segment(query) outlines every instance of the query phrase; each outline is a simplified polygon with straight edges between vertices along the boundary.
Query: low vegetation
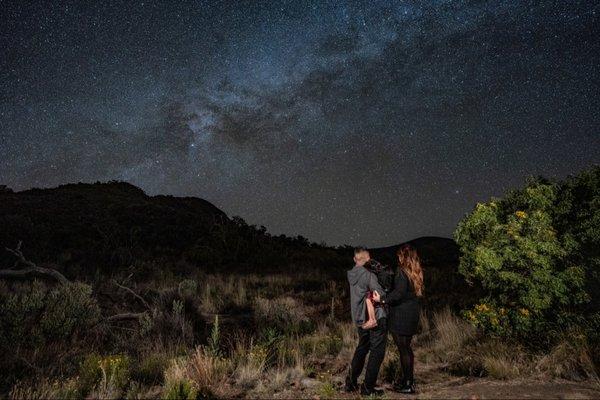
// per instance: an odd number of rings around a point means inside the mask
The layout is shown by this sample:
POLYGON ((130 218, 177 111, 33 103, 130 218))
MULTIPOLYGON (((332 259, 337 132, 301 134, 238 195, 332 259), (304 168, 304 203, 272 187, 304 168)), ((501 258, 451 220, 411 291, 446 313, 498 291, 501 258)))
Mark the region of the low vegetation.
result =
MULTIPOLYGON (((51 254, 29 261, 26 242, 8 257, 11 271, 0 282, 0 341, 4 355, 0 360, 0 395, 14 399, 123 398, 131 399, 152 398, 185 399, 276 396, 281 398, 300 397, 337 398, 356 342, 356 331, 349 319, 347 282, 344 273, 349 257, 348 248, 332 249, 280 238, 277 246, 289 245, 284 267, 275 267, 270 260, 254 270, 236 269, 223 250, 233 243, 243 246, 268 240, 265 232, 237 221, 237 229, 254 229, 242 242, 231 242, 233 233, 220 237, 220 242, 202 247, 198 242, 190 241, 193 251, 210 253, 213 245, 223 251, 211 268, 201 268, 188 258, 164 258, 171 250, 163 247, 161 257, 136 259, 117 268, 95 268, 86 276, 83 265, 64 263, 51 254), (24 266, 29 269, 42 268, 14 279, 14 272, 24 266)), ((458 265, 441 266, 420 246, 428 277, 426 294, 437 293, 422 312, 420 333, 414 339, 418 364, 427 367, 421 378, 424 382, 437 376, 480 377, 501 381, 529 378, 542 380, 563 379, 598 383, 597 294, 598 281, 597 224, 599 205, 598 194, 599 170, 595 169, 563 183, 535 181, 528 188, 475 208, 458 227, 456 239, 462 250, 460 272, 474 284, 472 291, 456 272, 458 265), (464 289, 447 297, 447 306, 441 307, 449 281, 464 289)), ((399 358, 390 340, 380 379, 390 383, 400 378, 399 358)), ((272 256, 275 246, 264 243, 259 246, 272 256)))

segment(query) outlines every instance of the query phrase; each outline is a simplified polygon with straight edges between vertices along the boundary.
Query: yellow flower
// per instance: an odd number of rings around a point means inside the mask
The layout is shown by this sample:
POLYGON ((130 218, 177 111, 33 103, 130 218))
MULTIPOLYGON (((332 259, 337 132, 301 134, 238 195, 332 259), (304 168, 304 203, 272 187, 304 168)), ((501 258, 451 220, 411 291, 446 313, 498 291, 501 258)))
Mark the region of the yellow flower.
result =
POLYGON ((526 212, 522 211, 518 210, 520 211, 516 211, 515 214, 517 217, 522 219, 526 218, 527 215, 526 212))
POLYGON ((530 315, 530 311, 529 310, 524 308, 520 308, 519 311, 523 316, 527 316, 526 317, 530 315))
POLYGON ((507 312, 505 308, 503 307, 501 307, 500 310, 500 314, 502 315, 506 315, 507 312))
POLYGON ((490 308, 485 304, 479 304, 474 308, 479 312, 486 312, 490 310, 490 308))

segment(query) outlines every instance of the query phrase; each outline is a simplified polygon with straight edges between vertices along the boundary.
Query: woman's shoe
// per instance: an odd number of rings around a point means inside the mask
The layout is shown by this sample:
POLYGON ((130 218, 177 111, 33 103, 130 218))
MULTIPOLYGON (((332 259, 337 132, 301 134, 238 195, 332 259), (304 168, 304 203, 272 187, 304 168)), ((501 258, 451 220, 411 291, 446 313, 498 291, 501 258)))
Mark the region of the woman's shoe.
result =
POLYGON ((402 380, 394 382, 392 386, 393 391, 398 392, 399 392, 404 388, 405 384, 405 380, 403 378, 402 380))
POLYGON ((405 380, 402 386, 399 390, 400 393, 405 394, 415 394, 416 392, 414 381, 415 380, 405 380))

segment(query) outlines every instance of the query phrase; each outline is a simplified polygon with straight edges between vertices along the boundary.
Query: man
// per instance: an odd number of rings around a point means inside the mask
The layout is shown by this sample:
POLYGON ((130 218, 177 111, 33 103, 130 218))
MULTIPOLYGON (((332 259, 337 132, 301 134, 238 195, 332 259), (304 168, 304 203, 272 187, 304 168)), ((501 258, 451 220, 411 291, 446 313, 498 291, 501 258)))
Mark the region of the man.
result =
POLYGON ((354 249, 354 267, 347 274, 350 287, 351 312, 353 322, 357 325, 359 341, 354 354, 346 381, 345 390, 351 392, 359 389, 357 380, 363 369, 367 355, 370 353, 366 369, 364 381, 360 388, 361 395, 381 394, 384 392, 375 388, 377 378, 381 364, 384 358, 387 340, 387 321, 384 307, 375 307, 377 326, 371 329, 365 329, 361 327, 366 319, 366 296, 369 291, 376 291, 382 300, 385 300, 385 293, 378 281, 376 275, 369 271, 363 266, 371 259, 368 250, 362 246, 354 249))

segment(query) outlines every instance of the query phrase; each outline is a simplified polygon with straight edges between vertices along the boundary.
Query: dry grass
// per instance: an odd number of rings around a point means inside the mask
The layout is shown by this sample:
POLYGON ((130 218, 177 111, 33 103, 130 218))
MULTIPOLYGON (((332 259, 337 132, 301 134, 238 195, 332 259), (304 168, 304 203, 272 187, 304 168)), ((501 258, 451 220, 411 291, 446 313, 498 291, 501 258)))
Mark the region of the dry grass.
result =
POLYGON ((293 331, 298 329, 303 325, 309 324, 308 314, 311 309, 292 297, 287 296, 281 298, 271 299, 260 297, 256 298, 254 304, 254 310, 256 318, 263 324, 272 325, 283 330, 293 331))
POLYGON ((447 363, 455 359, 468 342, 472 341, 476 337, 476 332, 473 326, 455 315, 449 309, 445 309, 432 315, 431 327, 425 316, 421 315, 422 333, 414 340, 422 346, 422 351, 418 353, 420 361, 427 363, 430 362, 438 362, 447 363))
POLYGON ((248 347, 243 354, 238 354, 234 375, 236 384, 245 389, 252 389, 261 378, 266 367, 267 356, 268 354, 267 349, 261 346, 253 344, 251 341, 248 347))
POLYGON ((578 381, 585 380, 591 380, 600 383, 600 381, 593 362, 589 346, 583 335, 572 335, 572 337, 566 338, 560 343, 552 349, 550 353, 540 358, 537 362, 535 367, 537 371, 548 376, 578 381))
POLYGON ((248 292, 248 281, 251 279, 247 277, 241 277, 217 275, 205 275, 201 293, 201 310, 206 313, 221 313, 229 307, 244 308, 250 307, 248 292))
POLYGON ((472 325, 455 315, 448 309, 444 309, 444 310, 433 315, 433 328, 436 334, 436 339, 434 346, 438 349, 442 349, 451 352, 460 350, 464 345, 467 342, 475 337, 475 330, 472 325))
MULTIPOLYGON (((190 343, 176 342, 165 336, 138 346, 135 381, 118 388, 97 386, 92 396, 108 398, 127 397, 148 397, 149 388, 161 383, 160 372, 164 374, 163 391, 155 395, 164 398, 207 396, 233 397, 252 396, 264 397, 277 393, 284 397, 295 392, 287 392, 304 386, 303 396, 335 397, 337 388, 334 383, 342 379, 357 343, 357 329, 347 316, 340 313, 345 286, 324 277, 298 274, 292 275, 275 274, 266 276, 255 275, 229 276, 216 274, 203 276, 198 291, 200 310, 206 313, 221 313, 236 307, 253 311, 258 328, 251 331, 240 327, 228 333, 216 346, 219 351, 208 351, 206 347, 189 348, 190 343), (306 386, 307 377, 320 377, 326 374, 330 379, 306 386)), ((537 373, 544 377, 557 377, 569 379, 598 379, 586 342, 567 339, 547 355, 535 358, 520 347, 497 340, 479 337, 473 326, 446 309, 430 315, 421 314, 420 331, 413 341, 419 362, 429 364, 447 376, 447 370, 457 375, 484 376, 501 380, 508 380, 537 373)), ((10 393, 11 399, 40 398, 81 398, 74 385, 58 385, 41 382, 35 386, 15 385, 10 393)), ((391 381, 399 374, 397 350, 390 339, 381 374, 382 380, 391 381)), ((194 285, 189 282, 178 286, 179 292, 194 293, 194 285)))
POLYGON ((27 400, 31 399, 35 400, 56 399, 77 399, 81 397, 80 393, 78 391, 78 383, 76 379, 70 379, 63 381, 58 381, 50 382, 44 379, 38 382, 34 385, 19 383, 14 386, 13 387, 7 397, 12 400, 27 400))
POLYGON ((187 365, 187 375, 196 385, 199 391, 203 392, 205 388, 215 393, 215 388, 226 380, 230 373, 232 365, 230 360, 224 358, 211 355, 204 347, 197 347, 194 352, 188 360, 187 365))
POLYGON ((220 395, 225 394, 223 384, 231 374, 232 368, 231 361, 227 359, 213 355, 203 347, 198 346, 191 355, 172 359, 170 365, 166 370, 164 379, 166 391, 183 383, 188 383, 193 387, 195 392, 205 396, 216 395, 220 395))

